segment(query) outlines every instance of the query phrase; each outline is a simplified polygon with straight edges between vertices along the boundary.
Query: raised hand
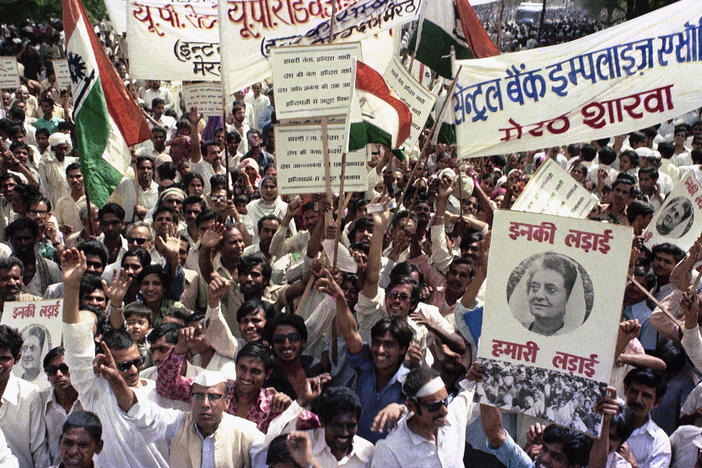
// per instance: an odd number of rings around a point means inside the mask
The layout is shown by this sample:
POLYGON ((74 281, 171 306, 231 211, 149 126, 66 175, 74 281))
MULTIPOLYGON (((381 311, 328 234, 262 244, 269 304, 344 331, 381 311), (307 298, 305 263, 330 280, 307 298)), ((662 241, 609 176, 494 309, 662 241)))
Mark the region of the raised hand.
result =
POLYGON ((300 431, 293 431, 287 435, 287 443, 290 454, 296 465, 304 467, 316 467, 317 465, 313 456, 311 442, 308 435, 304 432, 300 431))
POLYGON ((93 362, 93 369, 96 374, 104 378, 109 382, 119 382, 122 378, 111 352, 105 342, 100 342, 102 353, 97 354, 93 362))
POLYGON ((466 375, 466 379, 471 381, 478 382, 482 381, 485 375, 483 366, 475 360, 472 364, 466 375))
POLYGON ((303 407, 308 406, 313 401, 321 395, 325 385, 331 381, 331 377, 329 373, 323 373, 318 376, 306 379, 304 389, 302 393, 298 398, 298 403, 303 407))
POLYGON ((87 261, 83 252, 79 251, 75 248, 64 250, 61 256, 61 262, 62 274, 64 285, 76 288, 78 288, 83 277, 87 269, 87 261))
POLYGON ((123 267, 118 273, 114 271, 112 280, 109 287, 104 280, 102 281, 105 294, 113 306, 120 307, 126 294, 131 282, 131 280, 123 267))
POLYGON ((163 254, 170 262, 177 262, 179 257, 180 241, 179 237, 176 235, 177 229, 176 225, 169 225, 165 237, 161 236, 157 236, 155 241, 157 250, 163 254))
POLYGON ((178 339, 175 349, 175 352, 179 354, 184 354, 188 352, 193 344, 196 338, 196 327, 192 326, 182 328, 179 332, 178 339))
POLYGON ((414 368, 419 367, 422 359, 422 353, 420 347, 418 343, 413 341, 408 348, 406 355, 406 361, 407 367, 414 368))
POLYGON ((681 304, 681 308, 684 314, 685 322, 685 328, 691 329, 697 327, 700 310, 700 299, 692 288, 690 286, 683 297, 681 304))
POLYGON ((273 388, 268 389, 274 395, 270 402, 270 409, 272 414, 279 414, 286 410, 292 403, 293 400, 287 395, 285 393, 279 392, 273 388))
POLYGON ((344 298, 344 292, 336 281, 333 276, 329 270, 325 268, 321 270, 321 274, 315 285, 316 289, 321 292, 330 296, 335 299, 344 298))
POLYGON ((226 294, 231 284, 231 282, 225 279, 218 275, 216 276, 213 275, 212 279, 209 284, 208 291, 208 304, 212 307, 217 307, 220 303, 221 298, 226 294))
POLYGON ((203 233, 201 241, 201 245, 206 248, 212 249, 217 247, 223 239, 223 235, 225 228, 222 223, 215 223, 203 233))
POLYGON ((371 431, 385 433, 389 432, 397 426, 397 421, 404 415, 407 410, 404 405, 396 403, 391 403, 378 412, 378 413, 374 419, 371 427, 371 431))

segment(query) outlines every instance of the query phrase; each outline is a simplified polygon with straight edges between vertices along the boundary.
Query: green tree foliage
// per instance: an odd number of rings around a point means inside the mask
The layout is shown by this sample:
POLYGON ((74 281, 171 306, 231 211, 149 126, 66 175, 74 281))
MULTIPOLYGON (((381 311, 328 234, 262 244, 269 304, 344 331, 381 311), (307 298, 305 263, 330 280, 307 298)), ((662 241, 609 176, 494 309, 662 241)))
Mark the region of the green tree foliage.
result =
MULTIPOLYGON (((61 4, 61 0, 0 0, 0 9, 3 13, 3 22, 12 24, 23 25, 27 19, 37 22, 46 22, 50 17, 58 18, 62 18, 61 4)), ((107 13, 103 0, 82 0, 91 22, 98 22, 102 19, 107 18, 107 13)))

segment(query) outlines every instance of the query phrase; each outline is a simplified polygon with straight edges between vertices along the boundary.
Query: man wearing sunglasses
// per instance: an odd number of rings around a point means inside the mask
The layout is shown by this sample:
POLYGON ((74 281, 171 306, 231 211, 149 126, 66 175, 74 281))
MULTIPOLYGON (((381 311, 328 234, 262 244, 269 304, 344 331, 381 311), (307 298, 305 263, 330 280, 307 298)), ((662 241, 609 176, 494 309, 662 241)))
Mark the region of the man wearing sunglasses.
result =
POLYGON ((73 411, 82 410, 82 406, 78 397, 78 393, 71 383, 70 370, 64 359, 65 349, 60 346, 50 350, 44 358, 43 363, 44 370, 51 387, 40 392, 37 396, 39 400, 41 409, 42 423, 39 427, 46 431, 49 453, 52 464, 57 465, 61 460, 61 451, 60 442, 63 425, 67 418, 73 411))
MULTIPOLYGON (((93 361, 95 357, 95 343, 93 339, 94 313, 80 310, 78 297, 80 282, 87 269, 87 262, 84 254, 76 249, 67 249, 62 256, 63 278, 65 286, 65 293, 63 309, 63 332, 65 347, 65 362, 71 371, 71 381, 77 392, 83 409, 97 414, 103 424, 105 445, 103 451, 95 456, 96 464, 108 466, 134 466, 169 467, 165 448, 145 438, 141 431, 135 431, 133 426, 111 394, 109 384, 104 378, 96 377, 93 371, 93 361)), ((103 351, 109 350, 114 362, 114 367, 122 379, 140 399, 151 398, 154 388, 154 382, 139 379, 139 372, 145 361, 140 355, 136 344, 128 334, 122 330, 105 333, 101 344, 103 351)))
POLYGON ((119 259, 129 249, 127 241, 120 233, 124 227, 125 212, 123 208, 115 203, 106 203, 98 212, 98 219, 102 234, 96 239, 107 247, 109 254, 108 259, 108 263, 113 263, 119 259))

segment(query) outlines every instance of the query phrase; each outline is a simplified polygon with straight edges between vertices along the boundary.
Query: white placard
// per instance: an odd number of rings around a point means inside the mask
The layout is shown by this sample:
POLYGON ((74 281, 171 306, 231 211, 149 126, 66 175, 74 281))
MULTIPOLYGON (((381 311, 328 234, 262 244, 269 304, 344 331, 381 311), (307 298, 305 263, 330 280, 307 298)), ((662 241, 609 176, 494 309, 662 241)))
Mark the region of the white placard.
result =
MULTIPOLYGON (((279 194, 293 194, 324 193, 326 189, 322 137, 322 129, 320 125, 275 125, 277 183, 279 194)), ((359 191, 367 191, 368 181, 366 165, 367 147, 347 154, 344 187, 344 192, 359 191)), ((328 148, 330 164, 330 172, 332 191, 338 191, 341 171, 341 162, 344 145, 344 124, 328 124, 328 148)))
POLYGON ((511 210, 547 214, 584 219, 598 202, 598 198, 578 182, 551 158, 547 158, 532 176, 520 195, 512 206, 511 210))
POLYGON ((612 369, 620 315, 612 312, 612 304, 622 304, 633 234, 632 227, 532 213, 498 210, 494 217, 488 266, 487 288, 478 353, 479 360, 486 366, 486 376, 476 392, 476 400, 495 406, 550 420, 560 425, 593 435, 599 435, 602 417, 593 411, 596 400, 602 397, 612 369), (604 264, 608 272, 602 274, 604 264))
POLYGON ((199 112, 203 113, 206 117, 213 116, 221 116, 223 113, 223 107, 222 88, 221 83, 188 83, 183 85, 183 96, 186 110, 196 105, 199 112))
POLYGON ((194 81, 202 80, 213 81, 220 81, 220 62, 218 21, 216 0, 192 0, 185 2, 174 0, 129 0, 127 22, 127 36, 130 66, 130 74, 133 78, 148 79, 194 81))
POLYGON ((46 376, 43 370, 43 358, 52 348, 61 345, 62 327, 62 310, 63 298, 39 301, 27 302, 21 301, 4 303, 1 324, 17 328, 21 333, 24 341, 21 349, 22 355, 19 361, 13 368, 14 374, 28 381, 41 384, 46 382, 46 376))
POLYGON ((52 62, 56 77, 56 82, 60 90, 70 89, 72 84, 69 71, 67 59, 53 59, 52 62))
POLYGON ((272 50, 271 59, 273 81, 276 103, 276 117, 281 120, 306 118, 346 114, 349 108, 353 87, 353 58, 361 59, 361 43, 356 43, 278 48, 272 50))
POLYGON ((675 186, 662 205, 655 213, 644 234, 644 245, 650 249, 659 243, 671 243, 686 251, 692 246, 702 231, 702 191, 698 180, 693 172, 689 171, 675 186))
POLYGON ((0 89, 16 89, 20 84, 19 73, 16 58, 12 56, 0 56, 0 89))
POLYGON ((702 100, 702 90, 697 80, 702 73, 702 4, 699 0, 681 0, 637 18, 570 42, 486 58, 457 61, 454 66, 464 65, 452 95, 459 157, 463 158, 530 150, 598 139, 623 134, 669 120, 699 107, 702 100))
POLYGON ((387 84, 395 93, 409 108, 412 114, 412 126, 410 135, 402 145, 407 148, 411 147, 416 143, 431 112, 436 98, 431 92, 423 87, 405 68, 397 56, 394 56, 383 74, 383 78, 387 84))

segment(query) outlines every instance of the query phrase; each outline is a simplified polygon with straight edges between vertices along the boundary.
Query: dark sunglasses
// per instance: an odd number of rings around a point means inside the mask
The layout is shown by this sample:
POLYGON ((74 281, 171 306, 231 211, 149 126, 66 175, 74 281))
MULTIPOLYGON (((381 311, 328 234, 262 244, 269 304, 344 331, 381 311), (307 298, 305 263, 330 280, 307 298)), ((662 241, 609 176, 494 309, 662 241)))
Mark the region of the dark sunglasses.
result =
POLYGON ((142 245, 148 241, 148 239, 145 239, 128 237, 127 239, 128 243, 134 243, 138 245, 142 245))
POLYGON ((273 335, 272 339, 274 344, 283 344, 286 339, 291 343, 295 343, 300 341, 301 337, 299 333, 295 332, 287 334, 277 334, 273 335))
POLYGON ((123 372, 127 372, 133 365, 138 371, 144 363, 144 358, 141 357, 130 361, 115 364, 119 371, 123 372))
POLYGON ((429 412, 434 413, 440 410, 442 406, 444 406, 448 407, 448 398, 446 398, 446 399, 429 403, 424 403, 418 400, 415 401, 420 405, 425 407, 429 412))
POLYGON ((50 376, 56 375, 58 371, 62 371, 60 372, 65 375, 69 372, 69 367, 65 364, 61 364, 57 366, 53 365, 50 365, 46 366, 44 370, 45 370, 46 374, 50 376))

